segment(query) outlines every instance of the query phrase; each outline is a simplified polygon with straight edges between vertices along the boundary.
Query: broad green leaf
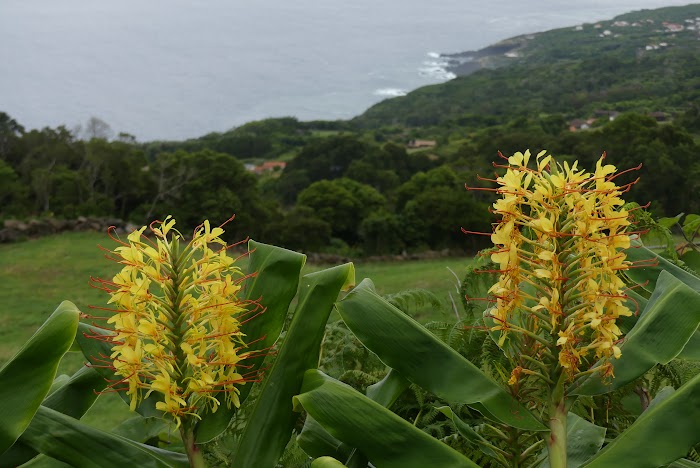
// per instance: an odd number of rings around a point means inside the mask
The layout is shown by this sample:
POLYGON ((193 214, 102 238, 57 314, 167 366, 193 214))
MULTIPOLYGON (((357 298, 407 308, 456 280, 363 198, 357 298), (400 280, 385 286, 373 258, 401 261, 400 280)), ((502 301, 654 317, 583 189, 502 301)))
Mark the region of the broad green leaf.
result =
POLYGON ((499 421, 521 429, 540 431, 547 430, 532 414, 499 385, 478 368, 415 321, 388 303, 373 291, 371 281, 365 280, 336 305, 341 316, 350 329, 365 346, 379 356, 383 362, 409 380, 450 403, 463 403, 474 407, 499 421))
POLYGON ((20 350, 0 371, 0 453, 5 452, 20 436, 30 423, 35 413, 51 388, 60 360, 70 347, 75 336, 80 314, 75 305, 65 300, 20 350))
MULTIPOLYGON (((573 413, 569 412, 567 416, 567 468, 577 468, 592 457, 599 452, 605 440, 606 428, 595 425, 573 413)), ((546 458, 540 468, 549 468, 549 462, 546 458)))
POLYGON ((297 439, 297 443, 309 456, 314 457, 330 456, 339 459, 346 460, 351 455, 353 448, 335 438, 330 434, 311 416, 307 414, 303 428, 297 439))
MULTIPOLYGON (((53 409, 79 420, 93 404, 97 398, 98 394, 106 385, 104 378, 92 368, 84 366, 71 377, 66 376, 67 380, 64 384, 54 391, 42 402, 42 406, 53 409)), ((0 456, 0 466, 18 466, 28 461, 37 455, 36 451, 26 446, 21 436, 15 444, 0 456)))
MULTIPOLYGON (((78 326, 78 332, 76 336, 76 340, 81 348, 84 356, 89 362, 91 367, 104 379, 108 382, 116 382, 122 379, 114 373, 109 358, 112 352, 112 345, 107 339, 111 333, 109 331, 90 325, 81 322, 78 326)), ((156 402, 158 401, 160 393, 154 392, 147 398, 144 398, 139 404, 135 410, 144 417, 162 417, 163 413, 156 409, 156 402)), ((130 403, 130 398, 123 390, 117 393, 128 406, 130 403)))
POLYGON ((667 229, 669 229, 673 227, 677 224, 684 215, 684 213, 680 213, 680 214, 674 217, 663 217, 658 219, 658 224, 663 227, 667 229))
POLYGON ((58 376, 57 376, 52 382, 51 386, 47 395, 49 395, 54 392, 60 388, 68 382, 70 378, 70 376, 66 374, 62 374, 58 376))
MULTIPOLYGON (((287 315, 290 304, 297 292, 300 274, 306 258, 303 254, 250 240, 248 244, 249 252, 249 275, 253 275, 245 282, 246 300, 259 301, 265 312, 243 325, 242 329, 249 341, 254 342, 247 351, 251 351, 270 348, 278 338, 287 315)), ((210 441, 222 433, 228 426, 236 410, 234 406, 230 407, 222 403, 216 413, 207 413, 195 429, 195 436, 198 444, 210 441)), ((264 355, 247 360, 245 364, 256 370, 262 363, 264 355)), ((240 387, 239 400, 244 403, 252 384, 240 387)))
MULTIPOLYGON (((300 274, 306 260, 306 255, 278 247, 257 242, 250 240, 249 245, 249 274, 256 274, 246 282, 246 300, 259 300, 265 311, 261 316, 246 323, 242 326, 242 330, 250 340, 260 339, 247 350, 266 349, 272 346, 277 340, 283 327, 291 303, 297 293, 299 286, 300 274)), ((262 363, 264 356, 247 360, 246 364, 258 368, 262 363)), ((241 389, 241 402, 243 402, 251 386, 247 386, 241 389)))
MULTIPOLYGON (((69 468, 72 466, 44 455, 39 455, 27 463, 23 464, 21 468, 69 468)), ((11 466, 17 466, 15 465, 8 465, 11 466)))
POLYGON ((690 239, 692 239, 693 235, 697 233, 700 228, 700 215, 694 214, 689 214, 684 220, 682 228, 686 236, 690 239))
POLYGON ((686 266, 692 269, 697 273, 700 273, 700 253, 696 250, 690 250, 680 256, 680 260, 684 262, 686 266))
POLYGON ((687 459, 681 459, 675 461, 666 467, 669 468, 700 468, 700 463, 697 463, 687 459))
POLYGON ((122 422, 110 432, 113 434, 121 436, 133 441, 144 443, 150 440, 158 437, 163 433, 172 432, 174 437, 178 437, 179 433, 173 430, 173 425, 163 418, 144 418, 140 416, 136 416, 122 422))
POLYGON ((40 407, 36 414, 33 422, 24 433, 23 441, 35 450, 53 458, 77 467, 123 468, 131 466, 146 467, 188 467, 189 464, 185 455, 134 442, 124 437, 104 432, 86 425, 77 420, 45 407, 40 407))
POLYGON ((690 338, 685 346, 681 352, 676 358, 680 359, 695 361, 700 361, 700 330, 696 330, 690 338))
POLYGON ((490 457, 499 458, 499 455, 493 450, 482 443, 489 443, 484 437, 479 434, 470 426, 455 414, 449 406, 435 408, 450 419, 461 436, 471 445, 480 449, 484 453, 490 457))
POLYGON ((332 457, 327 456, 323 456, 314 460, 311 465, 311 468, 342 468, 347 466, 332 457))
POLYGON ((591 376, 571 393, 581 395, 595 395, 609 392, 630 382, 646 372, 658 363, 665 364, 669 362, 681 353, 700 323, 700 293, 696 292, 667 272, 662 272, 659 276, 653 295, 649 300, 646 309, 635 326, 626 337, 621 347, 622 357, 611 360, 615 377, 606 385, 597 373, 591 376))
MULTIPOLYGON (((351 456, 353 448, 334 438, 318 423, 311 416, 307 416, 302 430, 297 439, 299 446, 308 454, 313 457, 329 456, 344 460, 351 456)), ((385 407, 390 408, 396 400, 408 387, 410 383, 392 368, 381 381, 367 387, 366 392, 367 397, 385 407)))
POLYGON ((652 405, 624 432, 611 442, 600 452, 583 466, 590 468, 601 468, 618 467, 653 468, 666 465, 684 456, 688 450, 700 441, 700 375, 698 375, 657 404, 652 405))
POLYGON ((390 408, 399 396, 410 386, 410 382, 393 369, 389 369, 389 371, 381 381, 367 387, 366 392, 366 396, 372 400, 385 407, 390 408))
POLYGON ((348 386, 327 376, 318 370, 312 369, 306 372, 301 393, 294 398, 295 409, 299 410, 304 409, 333 436, 351 446, 358 447, 374 466, 385 468, 413 468, 438 467, 442 468, 459 467, 479 467, 462 455, 409 423, 387 409, 348 386))
POLYGON ((641 284, 650 294, 654 291, 658 277, 662 271, 666 271, 696 291, 700 292, 700 278, 686 271, 650 250, 645 247, 638 241, 633 241, 632 247, 626 250, 627 260, 637 263, 637 265, 625 271, 626 275, 635 282, 641 284))
POLYGON ((289 441, 297 415, 293 412, 292 397, 300 392, 306 369, 317 368, 320 348, 327 320, 341 290, 354 285, 354 266, 350 263, 306 275, 302 278, 298 302, 291 323, 276 357, 266 375, 249 416, 245 429, 229 462, 237 468, 274 466, 289 441))
POLYGON ((92 406, 96 400, 99 394, 108 384, 97 371, 91 367, 84 366, 69 378, 68 382, 56 391, 50 394, 42 403, 43 406, 53 409, 74 418, 80 419, 92 406))

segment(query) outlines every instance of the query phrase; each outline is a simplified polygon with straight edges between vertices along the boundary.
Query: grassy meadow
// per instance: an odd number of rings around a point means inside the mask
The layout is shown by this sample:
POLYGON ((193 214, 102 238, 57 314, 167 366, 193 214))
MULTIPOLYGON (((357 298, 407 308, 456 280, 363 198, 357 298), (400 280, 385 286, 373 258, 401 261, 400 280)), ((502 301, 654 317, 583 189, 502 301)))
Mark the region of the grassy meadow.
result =
MULTIPOLYGON (((90 275, 110 279, 119 269, 119 265, 106 259, 98 244, 111 249, 115 245, 104 233, 68 233, 12 244, 0 245, 0 365, 12 357, 43 322, 63 300, 71 300, 84 312, 95 314, 99 312, 88 309, 88 305, 106 306, 107 297, 105 292, 89 287, 90 275)), ((442 310, 418 309, 415 316, 418 320, 447 319, 453 315, 448 291, 452 292, 454 300, 460 303, 456 288, 457 280, 449 268, 461 278, 470 260, 466 258, 443 259, 389 263, 356 263, 356 277, 358 282, 367 277, 372 278, 380 294, 390 294, 409 289, 422 288, 430 290, 440 298, 443 304, 442 310)), ((107 430, 132 415, 113 393, 102 396, 83 419, 87 423, 107 430)), ((82 353, 68 353, 59 369, 59 373, 73 373, 83 362, 82 353)), ((320 270, 323 266, 307 264, 305 272, 320 270)))

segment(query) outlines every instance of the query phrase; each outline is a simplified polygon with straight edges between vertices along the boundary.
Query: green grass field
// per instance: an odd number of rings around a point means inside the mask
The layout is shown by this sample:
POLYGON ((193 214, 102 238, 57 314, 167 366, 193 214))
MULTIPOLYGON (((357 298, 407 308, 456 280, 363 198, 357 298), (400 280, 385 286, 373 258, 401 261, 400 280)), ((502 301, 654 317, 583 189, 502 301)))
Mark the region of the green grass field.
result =
MULTIPOLYGON (((63 300, 72 300, 82 311, 91 313, 87 305, 106 306, 107 294, 89 286, 90 275, 110 279, 119 269, 119 265, 106 259, 98 244, 112 249, 115 245, 104 233, 65 233, 60 235, 0 246, 0 365, 12 357, 43 322, 63 300)), ((459 305, 459 296, 455 287, 457 280, 448 267, 461 278, 470 258, 449 258, 444 259, 387 263, 356 263, 357 283, 366 277, 372 278, 380 294, 390 294, 409 289, 422 288, 430 290, 442 300, 442 310, 421 309, 416 312, 416 319, 423 321, 453 317, 448 291, 459 305)), ((115 394, 101 396, 83 421, 107 430, 131 415, 115 394)), ((69 353, 61 364, 59 373, 72 373, 84 362, 81 353, 69 353)), ((324 268, 318 265, 307 265, 304 270, 308 272, 324 268)))

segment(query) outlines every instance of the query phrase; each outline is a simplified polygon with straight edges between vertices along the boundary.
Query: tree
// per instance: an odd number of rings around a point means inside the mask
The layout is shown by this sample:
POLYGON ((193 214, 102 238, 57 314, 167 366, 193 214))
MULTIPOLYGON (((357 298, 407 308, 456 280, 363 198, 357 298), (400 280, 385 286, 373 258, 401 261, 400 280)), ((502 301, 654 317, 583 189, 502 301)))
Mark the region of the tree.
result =
POLYGON ((297 206, 303 206, 313 209, 319 218, 330 224, 332 228, 333 235, 342 239, 350 244, 355 243, 359 238, 358 228, 364 218, 372 212, 381 208, 386 202, 385 198, 372 187, 349 179, 344 178, 331 181, 325 180, 313 183, 306 189, 299 194, 297 206))
POLYGON ((110 126, 104 121, 94 116, 90 117, 86 124, 83 134, 86 140, 98 139, 102 139, 107 140, 112 137, 113 133, 114 133, 110 126))

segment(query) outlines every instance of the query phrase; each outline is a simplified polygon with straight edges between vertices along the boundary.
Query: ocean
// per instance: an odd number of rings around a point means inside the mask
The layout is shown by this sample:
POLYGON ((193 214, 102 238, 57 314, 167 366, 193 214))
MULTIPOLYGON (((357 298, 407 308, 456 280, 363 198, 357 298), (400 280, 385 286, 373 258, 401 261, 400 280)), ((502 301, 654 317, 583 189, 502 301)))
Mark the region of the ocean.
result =
POLYGON ((248 121, 275 116, 294 116, 303 120, 351 118, 387 97, 399 96, 418 87, 451 79, 439 54, 478 49, 512 36, 606 19, 631 10, 684 4, 688 1, 632 0, 533 0, 526 2, 511 0, 474 1, 466 0, 355 0, 351 2, 332 0, 273 0, 249 2, 225 0, 118 0, 1 0, 0 7, 0 108, 27 128, 62 125, 75 129, 94 115, 109 124, 114 132, 128 132, 141 141, 195 137, 214 131, 223 131, 248 121))

